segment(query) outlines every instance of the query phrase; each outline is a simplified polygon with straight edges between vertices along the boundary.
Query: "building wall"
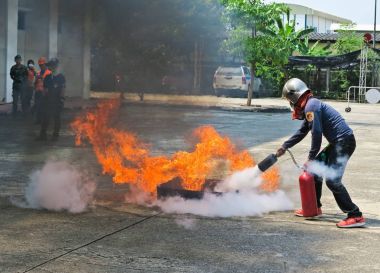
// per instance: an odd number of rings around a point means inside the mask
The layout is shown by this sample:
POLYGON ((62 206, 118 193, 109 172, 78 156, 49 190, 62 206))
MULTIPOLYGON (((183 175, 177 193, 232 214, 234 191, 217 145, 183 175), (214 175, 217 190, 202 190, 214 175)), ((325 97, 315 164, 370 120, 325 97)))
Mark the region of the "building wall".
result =
POLYGON ((6 67, 6 14, 6 0, 0 0, 0 100, 4 99, 5 93, 5 77, 8 75, 6 67))
MULTIPOLYGON (((316 32, 322 33, 326 33, 330 32, 330 28, 332 23, 350 23, 351 21, 347 19, 323 12, 309 8, 308 7, 296 4, 286 4, 290 9, 290 18, 295 20, 296 24, 296 30, 301 30, 308 27, 316 28, 316 32)), ((284 22, 286 22, 286 16, 283 17, 284 22)))
POLYGON ((321 33, 329 33, 330 31, 331 25, 336 22, 332 20, 321 16, 311 15, 307 15, 306 22, 306 26, 309 27, 316 28, 316 32, 321 33))
POLYGON ((294 18, 297 32, 299 30, 301 30, 305 28, 305 15, 303 14, 294 14, 294 18))
MULTIPOLYGON (((84 62, 84 56, 88 56, 88 51, 84 51, 85 39, 84 30, 85 0, 58 0, 58 25, 51 25, 54 20, 50 20, 51 10, 51 0, 19 0, 19 10, 25 14, 25 29, 17 31, 17 52, 23 57, 23 63, 26 63, 28 59, 33 59, 38 67, 37 62, 39 57, 43 56, 48 57, 58 57, 61 64, 61 71, 65 74, 67 82, 66 91, 66 96, 83 96, 84 84, 85 69, 90 69, 89 64, 84 62), (49 38, 54 37, 49 35, 49 23, 54 29, 58 29, 57 46, 58 44, 58 56, 49 56, 49 38)), ((0 101, 5 95, 4 89, 6 76, 8 77, 10 67, 6 67, 6 14, 7 0, 0 0, 0 101)))
POLYGON ((19 0, 19 12, 25 12, 25 30, 18 30, 18 53, 23 57, 23 61, 26 65, 27 59, 33 59, 36 64, 39 57, 43 56, 48 57, 48 36, 49 14, 49 0, 19 0))
POLYGON ((58 34, 58 57, 60 61, 62 70, 66 77, 67 82, 66 85, 66 96, 82 96, 83 84, 83 54, 84 32, 84 2, 75 0, 65 0, 63 5, 60 1, 59 14, 59 24, 60 26, 58 34))

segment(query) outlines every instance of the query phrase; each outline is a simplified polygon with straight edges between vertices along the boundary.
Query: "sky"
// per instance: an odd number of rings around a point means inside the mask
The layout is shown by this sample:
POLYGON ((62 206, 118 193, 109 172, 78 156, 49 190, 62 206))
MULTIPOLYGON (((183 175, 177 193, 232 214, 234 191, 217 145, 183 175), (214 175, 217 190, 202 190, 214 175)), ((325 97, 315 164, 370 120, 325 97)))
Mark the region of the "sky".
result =
MULTIPOLYGON (((264 2, 273 2, 288 3, 297 4, 309 7, 313 9, 325 12, 330 14, 348 19, 358 24, 374 24, 374 12, 375 0, 267 0, 264 2)), ((377 6, 377 25, 380 25, 380 1, 378 1, 377 6)))

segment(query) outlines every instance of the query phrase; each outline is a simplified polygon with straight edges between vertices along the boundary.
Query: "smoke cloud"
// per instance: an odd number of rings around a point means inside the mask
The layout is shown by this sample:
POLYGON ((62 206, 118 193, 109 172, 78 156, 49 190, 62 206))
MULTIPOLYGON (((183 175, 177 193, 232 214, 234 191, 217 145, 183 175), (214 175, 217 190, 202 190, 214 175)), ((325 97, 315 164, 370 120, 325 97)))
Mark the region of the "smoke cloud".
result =
POLYGON ((310 163, 307 167, 307 171, 321 177, 325 177, 326 179, 330 179, 332 180, 338 177, 343 175, 344 170, 348 161, 348 157, 340 157, 338 158, 337 159, 337 164, 331 167, 327 166, 324 162, 314 161, 310 162, 310 163))
POLYGON ((192 218, 184 217, 180 217, 182 218, 176 218, 175 221, 176 224, 188 230, 194 230, 196 228, 197 220, 192 218))
POLYGON ((220 195, 208 192, 206 192, 202 200, 186 200, 180 197, 171 197, 164 200, 157 200, 156 205, 160 207, 165 213, 191 214, 203 216, 214 217, 249 216, 260 216, 265 213, 273 211, 281 211, 293 209, 293 204, 284 191, 280 190, 270 193, 264 193, 259 188, 262 181, 260 176, 261 172, 256 168, 250 168, 233 174, 218 185, 215 190, 224 193, 220 195))
POLYGON ((210 193, 205 193, 203 199, 199 200, 188 200, 178 197, 174 197, 163 200, 158 200, 156 204, 158 206, 166 213, 174 213, 183 214, 187 213, 196 215, 212 217, 252 216, 260 216, 265 213, 273 211, 283 211, 293 209, 293 204, 283 191, 279 190, 275 192, 267 194, 260 193, 254 190, 242 192, 232 192, 224 193, 220 196, 210 193))
POLYGON ((41 170, 36 171, 30 175, 30 179, 25 191, 25 195, 26 203, 24 207, 39 209, 44 209, 56 211, 66 210, 71 213, 79 213, 85 211, 92 200, 96 188, 96 184, 90 180, 69 163, 60 161, 48 161, 41 170))
POLYGON ((257 166, 254 167, 245 169, 241 171, 234 172, 231 176, 228 177, 216 186, 215 190, 219 192, 226 192, 239 190, 252 189, 257 188, 262 182, 261 176, 262 172, 259 170, 257 166))

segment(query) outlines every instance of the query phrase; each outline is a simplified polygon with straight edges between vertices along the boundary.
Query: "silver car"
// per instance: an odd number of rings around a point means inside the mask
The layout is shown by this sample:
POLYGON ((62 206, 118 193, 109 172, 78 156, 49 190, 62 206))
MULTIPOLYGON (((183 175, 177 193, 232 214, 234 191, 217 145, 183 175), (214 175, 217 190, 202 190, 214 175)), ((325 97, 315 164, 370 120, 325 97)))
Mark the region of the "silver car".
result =
MULTIPOLYGON (((241 97, 247 97, 248 91, 251 86, 251 76, 250 69, 245 66, 239 66, 233 67, 219 66, 214 75, 213 86, 216 96, 241 97)), ((256 77, 254 81, 254 96, 258 96, 258 92, 262 89, 262 84, 261 79, 256 77)))

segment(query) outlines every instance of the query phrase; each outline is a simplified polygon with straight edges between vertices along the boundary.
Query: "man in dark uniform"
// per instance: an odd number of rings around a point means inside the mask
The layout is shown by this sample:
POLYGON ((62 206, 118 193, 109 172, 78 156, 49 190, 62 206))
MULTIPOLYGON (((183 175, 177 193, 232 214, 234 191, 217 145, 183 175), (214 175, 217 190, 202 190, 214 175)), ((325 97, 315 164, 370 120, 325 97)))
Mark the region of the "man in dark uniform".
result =
POLYGON ((44 81, 47 76, 51 74, 51 72, 47 67, 46 57, 40 57, 38 61, 38 66, 39 64, 40 70, 36 76, 35 84, 34 89, 35 87, 34 102, 34 112, 36 117, 35 124, 40 124, 42 123, 43 115, 43 105, 42 105, 44 93, 44 81))
POLYGON ((17 64, 13 65, 10 71, 10 77, 12 78, 13 82, 13 88, 12 92, 13 102, 13 112, 12 110, 13 116, 17 114, 18 103, 19 99, 22 103, 25 90, 24 92, 24 90, 27 82, 28 72, 27 67, 21 64, 22 59, 20 55, 16 55, 14 59, 16 63, 17 64))
MULTIPOLYGON (((330 168, 334 174, 325 177, 327 186, 333 193, 335 199, 340 209, 344 212, 348 214, 347 218, 336 224, 341 228, 357 227, 365 225, 365 221, 359 208, 352 201, 348 192, 342 183, 342 179, 347 162, 350 157, 353 153, 356 147, 356 141, 352 130, 347 124, 341 115, 335 109, 321 101, 313 97, 312 93, 305 83, 297 78, 293 78, 286 83, 283 89, 283 96, 289 101, 293 111, 293 119, 303 120, 301 128, 278 149, 277 156, 282 156, 288 148, 292 147, 298 143, 311 131, 312 137, 312 143, 308 158, 308 163, 305 164, 306 168, 313 165, 313 161, 321 163, 330 168), (320 152, 322 137, 323 136, 328 140, 329 145, 320 152)), ((318 210, 318 214, 322 214, 321 203, 322 186, 323 178, 321 174, 314 173, 318 210)), ((299 216, 303 216, 303 209, 295 210, 295 215, 299 216)))
POLYGON ((46 76, 44 80, 44 91, 42 101, 43 116, 41 125, 41 129, 40 134, 37 140, 47 140, 47 130, 51 119, 55 120, 54 121, 54 128, 52 138, 53 141, 58 140, 61 123, 61 113, 63 109, 64 98, 65 84, 65 79, 64 75, 58 72, 59 62, 57 58, 54 58, 49 61, 48 66, 52 73, 46 76))

